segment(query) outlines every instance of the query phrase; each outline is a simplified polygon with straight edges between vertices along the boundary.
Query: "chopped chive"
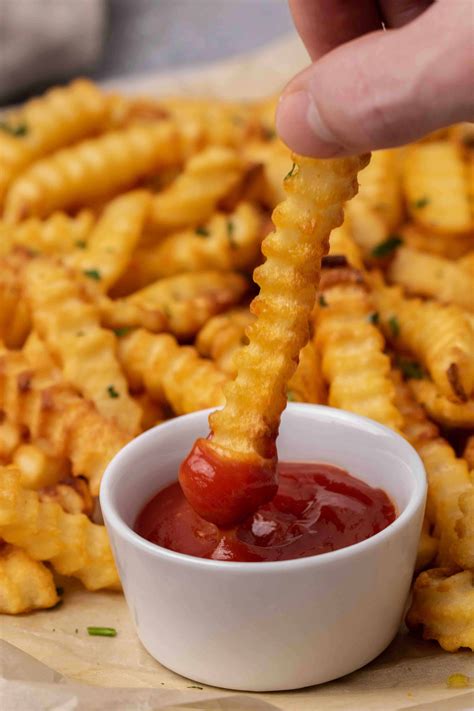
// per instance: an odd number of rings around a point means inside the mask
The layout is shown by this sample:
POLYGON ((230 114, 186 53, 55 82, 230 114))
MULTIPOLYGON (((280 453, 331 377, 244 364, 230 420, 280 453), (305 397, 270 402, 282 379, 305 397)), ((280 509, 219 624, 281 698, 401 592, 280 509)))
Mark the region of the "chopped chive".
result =
POLYGON ((119 393, 117 391, 113 385, 109 385, 107 389, 107 391, 110 397, 114 399, 120 397, 119 393))
POLYGON ((424 378, 425 373, 422 367, 418 362, 407 359, 406 358, 398 357, 396 362, 403 374, 406 378, 419 380, 424 378))
POLYGON ((388 321, 388 325, 389 327, 393 337, 396 338, 399 336, 400 332, 400 325, 398 320, 396 316, 392 316, 388 321))
POLYGON ((415 209, 421 209, 427 206, 430 202, 429 198, 425 196, 417 200, 412 203, 412 207, 415 209))
POLYGON ((122 337, 126 335, 132 330, 130 326, 124 326, 122 327, 112 328, 113 331, 117 337, 122 337))
POLYGON ((85 240, 76 240, 75 245, 77 248, 81 249, 85 249, 87 246, 87 244, 85 240))
POLYGON ((187 687, 187 688, 194 689, 204 690, 202 686, 194 685, 190 685, 188 686, 187 687))
POLYGON ((295 162, 294 164, 293 162, 291 170, 288 172, 284 179, 284 181, 285 181, 290 178, 297 174, 298 170, 298 167, 295 162))
POLYGON ((231 219, 227 220, 227 237, 231 248, 234 249, 238 246, 236 240, 235 242, 234 234, 234 230, 235 226, 231 219))
POLYGON ((318 302, 320 307, 328 307, 328 304, 323 293, 319 297, 318 302))
POLYGON ((88 277, 97 281, 99 281, 101 278, 100 272, 96 269, 88 269, 83 271, 84 275, 88 277))
POLYGON ((398 235, 390 235, 387 239, 383 241, 374 247, 372 251, 372 256, 379 258, 384 257, 390 254, 399 247, 403 243, 403 239, 398 235))
POLYGON ((379 323, 379 313, 377 312, 372 312, 374 313, 369 314, 368 319, 371 324, 376 325, 379 323))
POLYGON ((88 626, 87 631, 90 636, 96 636, 113 637, 117 636, 117 632, 115 628, 109 627, 100 627, 88 626))
POLYGON ((198 226, 195 230, 195 233, 200 236, 206 237, 210 234, 208 229, 202 226, 198 226))
POLYGON ((288 390, 287 393, 287 400, 291 402, 293 402, 297 401, 297 398, 294 392, 290 390, 288 390))
POLYGON ((7 122, 0 121, 0 130, 6 132, 15 137, 20 137, 26 135, 28 131, 28 127, 25 123, 21 123, 15 126, 12 125, 7 122))

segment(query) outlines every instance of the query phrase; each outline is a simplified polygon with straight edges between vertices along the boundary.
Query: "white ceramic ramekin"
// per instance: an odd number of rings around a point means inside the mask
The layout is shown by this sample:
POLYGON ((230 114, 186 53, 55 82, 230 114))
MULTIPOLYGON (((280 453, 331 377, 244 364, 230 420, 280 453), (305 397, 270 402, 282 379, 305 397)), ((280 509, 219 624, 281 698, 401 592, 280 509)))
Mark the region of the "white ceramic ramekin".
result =
POLYGON ((207 684, 239 690, 262 691, 293 689, 325 682, 356 670, 377 656, 391 642, 400 624, 413 572, 426 495, 425 472, 416 451, 396 433, 368 419, 327 407, 291 403, 283 414, 278 446, 281 461, 320 461, 338 465, 370 484, 384 489, 395 504, 399 515, 391 525, 368 540, 334 552, 290 561, 255 563, 232 563, 195 558, 159 547, 138 536, 131 527, 143 505, 159 490, 176 479, 179 464, 197 437, 207 435, 209 411, 201 411, 166 422, 134 439, 109 463, 101 487, 101 505, 130 611, 143 645, 158 661, 175 672, 207 684))

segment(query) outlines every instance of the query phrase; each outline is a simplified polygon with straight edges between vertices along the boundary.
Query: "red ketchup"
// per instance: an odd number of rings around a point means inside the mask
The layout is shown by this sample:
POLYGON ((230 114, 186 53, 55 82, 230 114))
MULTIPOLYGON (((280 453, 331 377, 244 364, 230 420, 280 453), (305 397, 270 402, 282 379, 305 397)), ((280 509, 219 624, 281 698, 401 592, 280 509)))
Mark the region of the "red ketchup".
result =
POLYGON ((153 497, 145 506, 136 520, 135 531, 147 540, 174 551, 198 557, 216 560, 250 562, 287 560, 310 556, 343 548, 371 537, 388 526, 396 517, 394 506, 383 490, 374 488, 335 466, 319 463, 278 463, 279 486, 275 497, 239 524, 230 528, 221 528, 200 517, 187 501, 178 482, 171 484, 153 497))

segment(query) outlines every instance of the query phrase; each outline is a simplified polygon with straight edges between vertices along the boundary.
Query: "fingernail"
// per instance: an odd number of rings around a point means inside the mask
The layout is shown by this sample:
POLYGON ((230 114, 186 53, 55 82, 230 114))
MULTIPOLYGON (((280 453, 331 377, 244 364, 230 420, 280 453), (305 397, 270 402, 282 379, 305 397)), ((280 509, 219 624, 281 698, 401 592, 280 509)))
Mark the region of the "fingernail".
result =
POLYGON ((319 111, 311 95, 306 90, 298 90, 294 92, 283 94, 277 107, 276 120, 276 128, 283 141, 299 154, 323 157, 332 157, 343 153, 344 149, 337 141, 323 120, 319 111))

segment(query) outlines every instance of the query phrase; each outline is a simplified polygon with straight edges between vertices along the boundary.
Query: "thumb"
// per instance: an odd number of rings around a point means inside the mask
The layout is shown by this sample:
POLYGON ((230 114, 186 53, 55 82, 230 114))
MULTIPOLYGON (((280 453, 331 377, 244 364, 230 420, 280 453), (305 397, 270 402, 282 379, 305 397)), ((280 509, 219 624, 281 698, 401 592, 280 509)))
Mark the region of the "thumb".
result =
POLYGON ((400 145, 420 137, 431 131, 458 121, 472 120, 474 115, 474 53, 472 47, 472 6, 470 0, 437 3, 411 23, 400 29, 374 32, 340 46, 324 56, 294 78, 284 91, 277 110, 276 125, 281 138, 293 150, 304 155, 327 157, 364 152, 369 150, 400 145))

